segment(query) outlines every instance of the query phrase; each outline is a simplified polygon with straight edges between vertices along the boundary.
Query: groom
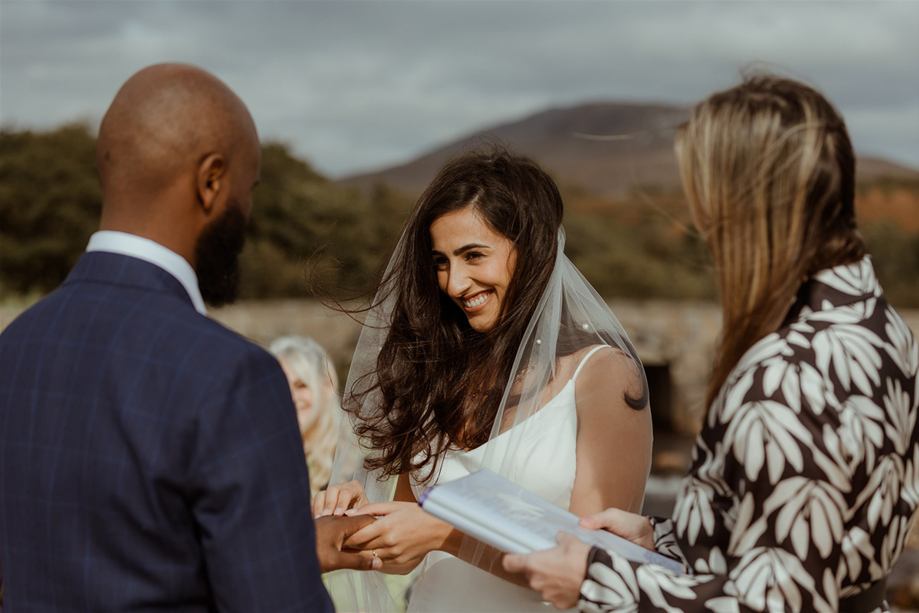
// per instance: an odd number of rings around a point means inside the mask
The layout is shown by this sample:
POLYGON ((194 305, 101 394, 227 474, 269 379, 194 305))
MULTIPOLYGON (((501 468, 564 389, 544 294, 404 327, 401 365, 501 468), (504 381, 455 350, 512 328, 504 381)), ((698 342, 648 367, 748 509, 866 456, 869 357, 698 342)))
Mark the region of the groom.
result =
POLYGON ((237 262, 259 172, 260 150, 255 126, 243 102, 215 76, 187 65, 164 64, 146 68, 129 79, 117 94, 99 129, 98 164, 103 190, 101 227, 61 288, 22 314, 0 336, 0 534, 5 604, 11 611, 332 611, 332 604, 319 578, 320 570, 344 567, 368 569, 379 562, 369 554, 341 553, 341 542, 363 524, 324 521, 314 526, 310 513, 309 481, 294 410, 283 370, 269 354, 205 316, 205 302, 216 306, 233 300, 238 278, 237 262))

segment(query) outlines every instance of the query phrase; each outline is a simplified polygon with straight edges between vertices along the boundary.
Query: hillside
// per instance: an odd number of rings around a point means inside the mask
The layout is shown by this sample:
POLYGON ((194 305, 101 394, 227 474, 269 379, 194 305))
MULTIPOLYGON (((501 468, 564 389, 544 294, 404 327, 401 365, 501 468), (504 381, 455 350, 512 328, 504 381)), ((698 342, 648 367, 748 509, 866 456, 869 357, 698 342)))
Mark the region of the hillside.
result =
MULTIPOLYGON (((653 104, 594 103, 565 108, 553 108, 521 119, 492 126, 478 132, 465 135, 403 164, 342 179, 340 183, 367 189, 382 181, 413 196, 420 193, 446 161, 463 149, 497 138, 510 144, 514 149, 535 159, 552 174, 562 187, 575 188, 603 197, 619 198, 628 194, 635 188, 651 186, 666 190, 679 188, 679 180, 672 145, 675 128, 687 118, 687 110, 679 107, 653 104)), ((871 181, 883 176, 919 182, 919 171, 878 158, 860 158, 858 166, 859 181, 871 181)))
MULTIPOLYGON (((246 248, 241 257, 241 297, 254 299, 309 296, 350 298, 368 287, 390 255, 412 201, 409 195, 380 183, 367 192, 336 185, 280 144, 266 143, 262 149, 261 184, 254 194, 246 248)), ((101 192, 95 167, 95 137, 87 127, 77 125, 44 132, 0 130, 0 303, 29 301, 59 286, 98 225, 101 192)), ((566 253, 603 296, 637 299, 713 300, 717 295, 707 250, 692 225, 679 190, 648 187, 615 197, 579 188, 570 181, 561 180, 566 206, 565 224, 568 234, 566 253)), ((891 303, 899 307, 919 307, 919 180, 905 176, 880 178, 860 185, 857 197, 861 226, 873 255, 878 276, 891 303)), ((599 106, 580 114, 578 131, 614 133, 621 130, 599 106)), ((541 115, 541 134, 555 132, 559 139, 572 130, 562 115, 541 115)), ((651 136, 633 136, 631 148, 650 159, 665 149, 651 136)), ((614 153, 625 141, 597 142, 570 139, 571 160, 591 146, 604 145, 614 153)), ((632 110, 637 122, 648 126, 661 119, 656 111, 632 110)), ((510 129, 500 133, 518 144, 530 131, 516 138, 510 129)), ((542 145, 537 138, 531 151, 542 145)))

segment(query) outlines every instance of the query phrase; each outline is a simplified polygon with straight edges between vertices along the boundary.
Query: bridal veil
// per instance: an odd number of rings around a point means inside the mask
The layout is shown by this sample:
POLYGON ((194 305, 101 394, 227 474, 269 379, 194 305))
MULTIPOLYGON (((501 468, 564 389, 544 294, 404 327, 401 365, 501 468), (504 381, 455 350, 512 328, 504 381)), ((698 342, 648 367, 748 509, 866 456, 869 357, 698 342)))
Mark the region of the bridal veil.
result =
MULTIPOLYGON (((614 450, 609 445, 623 415, 623 401, 636 412, 647 409, 648 387, 639 358, 625 331, 609 307, 564 254, 565 233, 559 228, 553 272, 522 336, 509 376, 495 383, 503 390, 488 441, 479 457, 483 466, 515 482, 521 458, 538 454, 551 460, 561 442, 551 435, 530 436, 534 416, 562 391, 582 362, 593 370, 590 377, 580 376, 575 399, 578 423, 578 471, 590 470, 612 483, 628 472, 637 473, 642 490, 650 464, 647 441, 636 441, 633 466, 620 466, 623 450, 621 436, 614 450), (585 433, 583 424, 589 424, 590 431, 585 433), (583 358, 599 347, 588 360, 583 358)), ((393 497, 395 478, 382 478, 380 470, 368 470, 363 462, 375 451, 355 434, 356 420, 371 418, 381 409, 375 376, 381 349, 391 331, 393 309, 397 296, 391 273, 407 246, 404 235, 391 258, 383 282, 367 315, 344 390, 343 406, 351 406, 350 420, 344 419, 330 483, 358 480, 363 486, 371 503, 389 501, 393 497)), ((378 572, 339 571, 328 576, 330 589, 342 610, 392 611, 396 606, 378 572)), ((501 561, 493 550, 468 537, 464 541, 459 558, 488 570, 501 561)), ((433 484, 439 475, 435 474, 413 475, 413 480, 433 484)), ((625 502, 633 511, 641 507, 640 493, 638 499, 625 502)))

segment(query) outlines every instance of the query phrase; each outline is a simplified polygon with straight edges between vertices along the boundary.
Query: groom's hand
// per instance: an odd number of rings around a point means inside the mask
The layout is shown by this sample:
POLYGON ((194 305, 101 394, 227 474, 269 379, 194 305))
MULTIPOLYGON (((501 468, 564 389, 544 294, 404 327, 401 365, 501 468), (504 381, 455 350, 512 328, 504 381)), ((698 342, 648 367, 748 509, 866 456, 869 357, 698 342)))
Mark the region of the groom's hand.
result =
POLYGON ((326 516, 315 520, 317 554, 323 572, 342 569, 365 570, 379 570, 382 566, 382 561, 369 551, 360 551, 343 548, 343 544, 350 536, 375 520, 371 515, 349 517, 326 516))

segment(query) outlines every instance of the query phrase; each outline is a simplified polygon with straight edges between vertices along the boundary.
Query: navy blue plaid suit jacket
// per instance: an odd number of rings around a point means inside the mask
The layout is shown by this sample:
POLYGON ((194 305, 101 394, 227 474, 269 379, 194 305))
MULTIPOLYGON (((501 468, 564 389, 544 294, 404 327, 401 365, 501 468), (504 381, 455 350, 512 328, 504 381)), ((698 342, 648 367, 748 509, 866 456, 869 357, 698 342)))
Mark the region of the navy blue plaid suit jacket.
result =
POLYGON ((308 476, 294 410, 283 371, 268 353, 194 310, 186 291, 173 276, 151 263, 114 253, 85 253, 62 287, 22 314, 0 336, 0 530, 6 613, 93 611, 332 611, 332 605, 321 581, 310 509, 308 476))

